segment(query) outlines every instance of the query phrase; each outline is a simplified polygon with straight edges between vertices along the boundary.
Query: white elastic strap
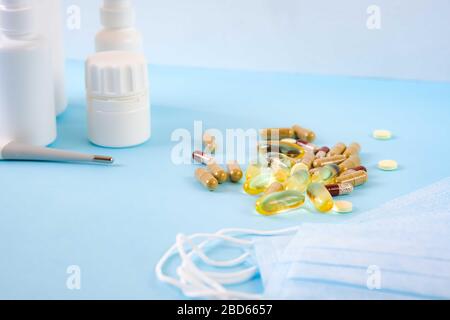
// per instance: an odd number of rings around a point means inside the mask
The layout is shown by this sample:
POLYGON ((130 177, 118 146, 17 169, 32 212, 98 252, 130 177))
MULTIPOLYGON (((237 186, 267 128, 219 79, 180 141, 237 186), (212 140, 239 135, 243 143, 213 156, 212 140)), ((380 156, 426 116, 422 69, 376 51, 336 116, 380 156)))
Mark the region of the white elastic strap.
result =
POLYGON ((236 284, 237 279, 232 280, 233 276, 240 275, 242 280, 251 278, 256 274, 257 268, 250 268, 241 272, 226 274, 206 273, 198 269, 191 260, 194 253, 199 254, 200 251, 203 258, 201 259, 216 264, 216 263, 229 266, 231 262, 243 262, 242 257, 249 255, 245 254, 238 258, 227 261, 215 261, 204 255, 202 249, 207 245, 208 241, 204 241, 200 245, 196 246, 195 252, 191 251, 188 255, 184 249, 184 242, 188 239, 191 241, 197 238, 204 237, 210 240, 212 238, 228 241, 235 244, 246 245, 252 244, 253 241, 244 240, 224 235, 229 233, 234 234, 240 234, 264 236, 273 236, 294 233, 298 231, 299 227, 270 231, 263 231, 247 229, 223 229, 214 234, 197 234, 190 237, 182 236, 178 238, 177 244, 173 245, 163 256, 157 264, 155 270, 158 279, 161 281, 179 288, 187 297, 194 298, 209 297, 225 299, 260 299, 261 295, 249 294, 235 291, 227 290, 222 286, 220 282, 228 282, 226 284, 236 284), (163 270, 164 266, 171 257, 177 253, 177 249, 179 254, 183 261, 182 266, 177 270, 178 276, 183 275, 180 280, 164 274, 163 270), (207 289, 208 284, 217 289, 207 289))

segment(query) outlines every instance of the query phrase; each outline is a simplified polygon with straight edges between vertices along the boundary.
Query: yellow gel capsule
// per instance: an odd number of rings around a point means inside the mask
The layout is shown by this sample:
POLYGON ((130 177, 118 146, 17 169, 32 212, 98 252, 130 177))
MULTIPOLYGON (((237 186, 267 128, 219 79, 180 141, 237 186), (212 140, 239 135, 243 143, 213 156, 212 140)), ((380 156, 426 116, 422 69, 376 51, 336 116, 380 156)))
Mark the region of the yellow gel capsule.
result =
POLYGON ((311 178, 308 170, 304 169, 297 169, 288 179, 285 184, 285 189, 287 190, 291 190, 298 191, 304 193, 311 182, 311 178))
POLYGON ((307 191, 308 196, 311 201, 315 207, 319 212, 326 213, 330 212, 334 206, 334 202, 332 197, 330 193, 326 187, 322 184, 318 183, 313 183, 308 186, 307 191))
POLYGON ((249 180, 259 175, 261 175, 260 174, 262 170, 262 166, 259 164, 255 163, 249 165, 246 171, 246 177, 245 175, 246 180, 249 180))
POLYGON ((335 179, 338 175, 340 171, 338 166, 334 164, 330 164, 332 165, 327 165, 323 167, 317 168, 312 175, 311 179, 313 183, 318 183, 327 184, 334 183, 335 179))
POLYGON ((276 215, 284 212, 296 209, 302 206, 305 202, 305 195, 301 192, 290 190, 292 191, 283 191, 269 194, 264 196, 257 200, 256 204, 256 208, 257 212, 263 215, 268 216, 276 215))
POLYGON ((244 184, 244 191, 247 193, 251 195, 257 195, 262 193, 266 191, 269 186, 274 182, 276 181, 276 179, 272 171, 266 171, 251 179, 246 181, 244 184))

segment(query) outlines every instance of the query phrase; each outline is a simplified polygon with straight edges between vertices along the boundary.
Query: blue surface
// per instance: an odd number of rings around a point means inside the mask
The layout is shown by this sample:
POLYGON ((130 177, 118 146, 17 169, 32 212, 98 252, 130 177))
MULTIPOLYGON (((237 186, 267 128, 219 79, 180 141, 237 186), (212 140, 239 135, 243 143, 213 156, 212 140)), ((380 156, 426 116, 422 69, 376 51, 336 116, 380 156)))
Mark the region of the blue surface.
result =
MULTIPOLYGON (((205 192, 193 178, 193 165, 174 166, 171 161, 171 151, 175 144, 170 139, 172 131, 181 127, 192 131, 194 120, 202 120, 207 128, 251 128, 287 126, 297 123, 314 129, 318 135, 318 144, 359 141, 364 147, 363 161, 370 168, 370 182, 351 196, 357 215, 384 202, 450 175, 449 156, 450 84, 377 80, 357 78, 310 76, 289 74, 228 71, 151 66, 153 136, 151 141, 137 148, 119 150, 98 148, 87 141, 83 85, 83 65, 78 62, 69 62, 68 68, 70 108, 59 120, 59 137, 53 147, 115 156, 117 164, 111 167, 64 164, 0 162, 0 253, 0 298, 53 299, 162 299, 183 298, 178 291, 158 282, 153 271, 156 262, 175 239, 177 233, 211 232, 226 227, 247 227, 259 229, 272 229, 296 225, 303 222, 338 222, 350 216, 312 214, 304 211, 271 218, 259 217, 253 209, 255 199, 243 194, 239 186, 228 184, 215 193, 205 192), (71 265, 79 265, 82 273, 82 290, 72 292, 66 288, 66 268, 71 265), (394 159, 400 162, 400 170, 388 173, 376 170, 377 161, 384 159, 394 159), (395 133, 395 139, 382 142, 371 138, 372 129, 389 128, 395 133)), ((257 291, 262 288, 257 278, 242 289, 257 291)))

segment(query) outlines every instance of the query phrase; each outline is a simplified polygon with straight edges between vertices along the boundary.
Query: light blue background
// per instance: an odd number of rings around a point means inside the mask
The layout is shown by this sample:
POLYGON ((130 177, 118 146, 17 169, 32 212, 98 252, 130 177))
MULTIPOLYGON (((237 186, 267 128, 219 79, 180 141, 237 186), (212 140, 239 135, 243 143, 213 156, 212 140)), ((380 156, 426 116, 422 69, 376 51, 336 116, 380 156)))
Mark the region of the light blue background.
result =
MULTIPOLYGON (((450 84, 440 83, 370 80, 359 78, 311 76, 275 73, 226 71, 205 69, 151 66, 153 139, 141 147, 120 150, 102 149, 89 144, 86 134, 82 63, 70 61, 67 72, 70 107, 59 120, 59 137, 53 147, 111 155, 117 159, 117 165, 110 167, 67 164, 0 162, 0 298, 65 299, 108 299, 112 298, 161 299, 183 298, 178 291, 158 282, 153 271, 157 261, 174 241, 177 233, 211 232, 226 227, 241 227, 268 229, 293 226, 303 222, 338 222, 351 216, 323 215, 302 211, 271 218, 260 217, 253 210, 255 199, 242 193, 240 186, 227 184, 214 193, 206 192, 193 178, 194 165, 174 166, 169 156, 174 145, 170 140, 171 133, 178 128, 192 129, 194 120, 202 120, 207 128, 249 128, 287 126, 297 123, 315 129, 320 145, 343 141, 349 143, 357 139, 363 146, 363 161, 370 169, 370 182, 348 198, 355 204, 355 216, 384 202, 450 175, 449 148, 450 84), (71 265, 80 265, 82 273, 82 291, 71 291, 66 288, 66 268, 71 265), (383 159, 397 159, 401 170, 389 173, 376 170, 376 162, 383 159), (392 141, 375 141, 370 135, 373 129, 390 128, 396 136, 392 141)), ((261 290, 257 279, 243 288, 252 291, 261 290)))
MULTIPOLYGON (((450 81, 450 1, 446 0, 279 0, 133 0, 137 13, 137 28, 143 33, 146 54, 151 64, 158 64, 218 68, 348 75, 412 79, 450 81), (381 9, 381 30, 371 30, 367 29, 367 8, 375 4, 381 9)), ((74 4, 81 10, 81 29, 72 30, 66 29, 66 50, 68 57, 82 60, 94 50, 94 34, 100 30, 99 8, 103 0, 64 0, 65 9, 74 4)))

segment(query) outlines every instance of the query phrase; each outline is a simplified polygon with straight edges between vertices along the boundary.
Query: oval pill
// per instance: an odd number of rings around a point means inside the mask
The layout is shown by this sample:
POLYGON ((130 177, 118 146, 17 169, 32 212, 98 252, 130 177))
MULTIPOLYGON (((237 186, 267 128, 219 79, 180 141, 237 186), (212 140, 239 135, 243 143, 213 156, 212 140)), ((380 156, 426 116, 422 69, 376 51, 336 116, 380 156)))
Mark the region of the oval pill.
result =
POLYGON ((351 213, 353 210, 353 205, 351 202, 347 201, 335 201, 334 204, 333 210, 338 213, 351 213))
POLYGON ((386 171, 392 171, 398 169, 398 163, 394 160, 383 160, 378 163, 379 170, 380 169, 386 171))
POLYGON ((373 133, 373 137, 378 140, 388 140, 392 138, 392 134, 391 131, 387 130, 375 130, 373 133))

